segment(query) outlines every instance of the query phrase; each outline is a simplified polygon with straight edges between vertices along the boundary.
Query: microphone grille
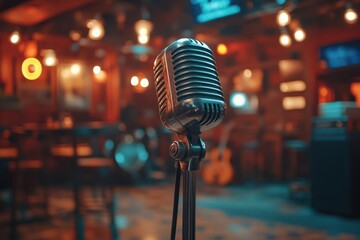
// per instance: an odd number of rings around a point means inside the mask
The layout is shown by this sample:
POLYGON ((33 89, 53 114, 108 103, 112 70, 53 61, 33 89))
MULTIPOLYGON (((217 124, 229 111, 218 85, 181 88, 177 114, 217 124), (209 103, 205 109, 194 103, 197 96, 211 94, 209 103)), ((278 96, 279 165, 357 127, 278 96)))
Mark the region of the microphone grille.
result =
POLYGON ((224 101, 224 99, 217 72, 214 58, 211 50, 203 43, 197 40, 189 39, 190 43, 176 48, 171 54, 177 100, 178 102, 189 99, 196 98, 208 99, 224 101))
POLYGON ((215 122, 222 116, 223 109, 223 106, 220 104, 203 103, 204 113, 202 117, 199 122, 200 126, 212 124, 210 123, 215 122))
POLYGON ((154 67, 155 85, 158 100, 159 110, 160 116, 163 116, 165 114, 167 98, 166 89, 166 85, 165 81, 163 64, 161 60, 159 60, 154 67))

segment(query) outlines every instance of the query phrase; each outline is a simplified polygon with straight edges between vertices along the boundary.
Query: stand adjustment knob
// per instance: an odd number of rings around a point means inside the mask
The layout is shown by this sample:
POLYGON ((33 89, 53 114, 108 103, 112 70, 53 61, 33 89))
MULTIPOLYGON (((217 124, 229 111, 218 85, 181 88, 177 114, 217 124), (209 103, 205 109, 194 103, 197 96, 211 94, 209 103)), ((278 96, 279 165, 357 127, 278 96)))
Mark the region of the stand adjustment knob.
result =
POLYGON ((170 154, 170 156, 177 160, 181 160, 186 158, 187 154, 187 149, 185 143, 184 143, 181 141, 174 141, 171 145, 169 150, 170 154))

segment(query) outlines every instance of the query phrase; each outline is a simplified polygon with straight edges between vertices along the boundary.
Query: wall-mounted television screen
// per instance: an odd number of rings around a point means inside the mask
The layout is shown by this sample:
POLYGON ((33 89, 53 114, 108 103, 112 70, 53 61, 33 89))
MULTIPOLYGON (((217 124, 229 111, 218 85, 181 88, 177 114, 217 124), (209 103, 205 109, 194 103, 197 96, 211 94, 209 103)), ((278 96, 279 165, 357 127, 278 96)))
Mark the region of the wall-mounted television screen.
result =
POLYGON ((329 68, 337 68, 360 64, 360 40, 355 40, 357 41, 354 41, 342 43, 332 45, 324 46, 320 48, 320 60, 325 62, 328 69, 329 68))

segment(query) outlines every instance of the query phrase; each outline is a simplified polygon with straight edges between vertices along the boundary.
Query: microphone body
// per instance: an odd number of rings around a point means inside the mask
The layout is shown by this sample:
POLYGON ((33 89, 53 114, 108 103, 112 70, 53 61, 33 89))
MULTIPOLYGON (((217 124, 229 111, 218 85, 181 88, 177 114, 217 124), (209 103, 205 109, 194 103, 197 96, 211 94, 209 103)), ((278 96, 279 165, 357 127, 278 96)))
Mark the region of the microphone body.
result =
POLYGON ((159 108, 160 118, 165 127, 178 133, 190 132, 197 133, 210 129, 218 125, 222 121, 226 111, 226 107, 221 86, 219 80, 214 58, 211 50, 205 43, 189 38, 182 38, 172 43, 161 52, 157 57, 154 63, 155 84, 159 108))

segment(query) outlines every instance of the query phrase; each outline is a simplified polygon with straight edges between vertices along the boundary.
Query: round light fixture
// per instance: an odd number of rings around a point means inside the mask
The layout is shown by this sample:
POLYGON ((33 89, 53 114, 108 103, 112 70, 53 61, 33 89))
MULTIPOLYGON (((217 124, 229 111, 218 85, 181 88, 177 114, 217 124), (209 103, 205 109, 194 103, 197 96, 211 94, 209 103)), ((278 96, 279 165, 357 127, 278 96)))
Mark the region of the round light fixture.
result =
POLYGON ((289 24, 291 20, 291 17, 289 13, 286 10, 282 10, 278 12, 277 17, 277 22, 279 26, 285 26, 289 24))
POLYGON ((344 14, 344 18, 346 22, 350 24, 354 24, 357 20, 358 19, 358 15, 356 11, 351 7, 347 9, 344 14))
POLYGON ((285 47, 289 47, 291 45, 292 41, 290 36, 286 33, 282 34, 281 34, 279 38, 279 41, 281 45, 285 47))
POLYGON ((15 31, 10 35, 9 40, 13 45, 14 43, 14 45, 19 43, 21 38, 20 33, 17 31, 15 31))
POLYGON ((301 28, 300 27, 296 29, 294 33, 294 37, 296 41, 301 42, 305 40, 306 36, 306 35, 305 31, 301 28))
POLYGON ((31 57, 32 58, 27 58, 23 61, 21 70, 24 77, 29 80, 35 80, 39 78, 42 72, 42 66, 39 60, 31 57))

